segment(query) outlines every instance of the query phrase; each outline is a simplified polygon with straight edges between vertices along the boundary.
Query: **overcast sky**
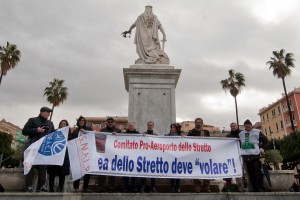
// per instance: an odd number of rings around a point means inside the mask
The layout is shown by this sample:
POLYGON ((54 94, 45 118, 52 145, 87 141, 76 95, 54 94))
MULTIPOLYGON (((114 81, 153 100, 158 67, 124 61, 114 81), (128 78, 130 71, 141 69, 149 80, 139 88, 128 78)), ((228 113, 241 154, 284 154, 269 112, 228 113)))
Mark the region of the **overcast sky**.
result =
POLYGON ((147 5, 153 5, 153 12, 157 15, 163 26, 167 35, 165 50, 171 61, 170 65, 182 70, 176 89, 176 113, 177 121, 192 120, 197 117, 202 117, 205 124, 215 125, 221 128, 228 127, 230 122, 235 121, 234 97, 222 90, 220 81, 228 77, 228 70, 233 69, 244 74, 246 79, 246 86, 238 97, 239 117, 241 123, 248 118, 253 122, 259 121, 258 110, 279 99, 283 92, 282 81, 273 76, 266 63, 272 55, 272 51, 283 49, 294 54, 296 67, 292 71, 292 76, 285 78, 288 91, 300 86, 300 15, 300 1, 294 0, 74 0, 28 0, 24 1, 14 0, 0 0, 0 45, 5 46, 7 41, 16 45, 22 54, 20 63, 4 77, 0 89, 0 117, 22 128, 28 119, 38 115, 41 106, 51 106, 43 95, 44 90, 54 78, 64 79, 69 92, 68 99, 54 111, 53 121, 56 127, 61 119, 67 119, 72 126, 76 123, 76 118, 81 115, 88 117, 113 116, 128 116, 128 94, 124 86, 123 68, 128 68, 138 58, 133 41, 135 29, 131 38, 124 38, 119 34, 128 29, 147 5))

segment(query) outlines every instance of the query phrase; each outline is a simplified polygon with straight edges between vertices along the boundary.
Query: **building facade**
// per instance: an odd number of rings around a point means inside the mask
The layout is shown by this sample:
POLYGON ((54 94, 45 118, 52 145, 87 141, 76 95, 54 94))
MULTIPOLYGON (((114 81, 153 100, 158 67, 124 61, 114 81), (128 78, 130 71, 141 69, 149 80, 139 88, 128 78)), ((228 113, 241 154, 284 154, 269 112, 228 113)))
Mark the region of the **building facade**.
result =
MULTIPOLYGON (((181 123, 182 129, 182 131, 185 133, 187 133, 194 128, 195 128, 195 122, 193 121, 184 121, 181 123)), ((205 127, 203 128, 207 130, 211 133, 209 134, 215 133, 219 133, 221 132, 219 127, 211 126, 213 125, 208 125, 204 124, 203 126, 205 127)))
MULTIPOLYGON (((275 102, 267 106, 260 109, 258 114, 259 114, 261 121, 261 129, 266 136, 270 139, 280 139, 292 132, 292 128, 286 99, 284 94, 282 94, 282 97, 275 102)), ((292 116, 295 128, 298 130, 298 126, 300 122, 300 117, 299 113, 300 107, 300 87, 288 93, 288 100, 291 108, 292 116)))
POLYGON ((0 122, 0 132, 8 133, 9 134, 13 136, 12 147, 12 148, 16 148, 17 144, 17 134, 19 135, 21 135, 17 133, 20 133, 22 129, 19 127, 9 122, 8 122, 4 119, 3 118, 0 122))

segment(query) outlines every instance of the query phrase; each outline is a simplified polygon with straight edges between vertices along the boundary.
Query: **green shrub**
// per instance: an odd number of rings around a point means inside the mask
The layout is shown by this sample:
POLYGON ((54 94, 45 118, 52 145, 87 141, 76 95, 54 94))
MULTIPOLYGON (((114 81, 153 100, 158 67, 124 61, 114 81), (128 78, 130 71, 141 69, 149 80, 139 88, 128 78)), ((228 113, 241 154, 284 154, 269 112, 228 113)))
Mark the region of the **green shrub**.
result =
POLYGON ((294 131, 296 132, 293 132, 283 138, 280 143, 280 150, 281 154, 285 160, 293 161, 297 161, 300 160, 300 132, 298 131, 294 131))
POLYGON ((267 150, 264 155, 265 159, 266 164, 267 163, 271 163, 274 164, 275 169, 279 169, 278 163, 281 163, 283 161, 283 157, 281 156, 279 151, 275 149, 271 149, 273 150, 267 150))

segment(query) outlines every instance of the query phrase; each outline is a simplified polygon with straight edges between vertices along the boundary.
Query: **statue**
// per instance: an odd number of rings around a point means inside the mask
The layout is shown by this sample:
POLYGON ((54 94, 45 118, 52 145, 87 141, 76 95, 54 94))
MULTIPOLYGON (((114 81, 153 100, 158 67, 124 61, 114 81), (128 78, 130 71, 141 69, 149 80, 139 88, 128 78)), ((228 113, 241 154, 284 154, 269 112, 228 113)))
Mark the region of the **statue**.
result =
POLYGON ((136 45, 136 51, 139 57, 135 62, 135 64, 168 64, 170 63, 169 59, 167 55, 164 51, 164 45, 166 41, 166 35, 164 30, 161 24, 156 15, 153 14, 152 10, 152 6, 145 6, 145 12, 138 16, 137 20, 131 26, 128 31, 125 31, 121 34, 126 38, 128 33, 130 38, 131 30, 136 27, 136 31, 134 41, 136 45), (159 40, 158 30, 160 30, 163 35, 162 44, 162 49, 159 40))

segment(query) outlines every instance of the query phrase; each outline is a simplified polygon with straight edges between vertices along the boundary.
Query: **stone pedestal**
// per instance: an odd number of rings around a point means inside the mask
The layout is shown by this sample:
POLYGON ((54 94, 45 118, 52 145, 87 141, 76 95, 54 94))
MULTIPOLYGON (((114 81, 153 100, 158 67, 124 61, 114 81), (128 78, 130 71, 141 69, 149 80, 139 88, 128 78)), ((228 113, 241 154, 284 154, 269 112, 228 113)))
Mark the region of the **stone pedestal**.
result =
POLYGON ((129 94, 128 121, 136 123, 138 131, 142 132, 147 130, 147 121, 154 121, 154 130, 157 134, 162 135, 168 133, 169 131, 170 124, 176 122, 175 95, 175 89, 182 69, 174 69, 174 66, 159 64, 137 64, 135 65, 131 65, 130 68, 123 68, 125 87, 129 94))

